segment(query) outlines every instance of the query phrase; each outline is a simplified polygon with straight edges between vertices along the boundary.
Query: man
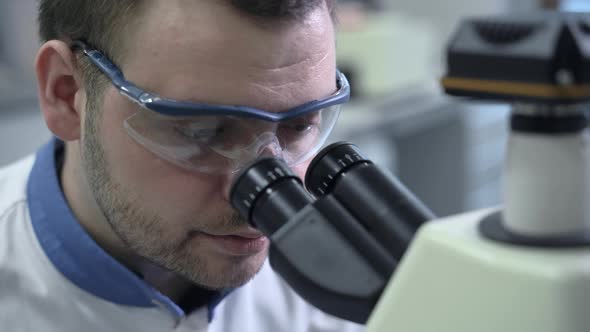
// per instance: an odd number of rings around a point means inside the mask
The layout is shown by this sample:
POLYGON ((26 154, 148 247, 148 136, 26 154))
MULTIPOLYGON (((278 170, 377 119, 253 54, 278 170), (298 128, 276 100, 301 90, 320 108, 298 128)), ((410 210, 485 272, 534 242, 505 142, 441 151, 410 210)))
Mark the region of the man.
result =
POLYGON ((3 331, 305 331, 357 331, 359 326, 325 315, 304 302, 265 263, 269 242, 235 213, 228 203, 230 186, 236 172, 261 155, 276 155, 286 160, 300 176, 334 124, 340 105, 348 99, 347 80, 335 70, 333 4, 318 0, 142 0, 40 0, 39 18, 42 44, 35 62, 38 81, 40 106, 49 130, 57 137, 33 156, 0 171, 0 325, 3 331))

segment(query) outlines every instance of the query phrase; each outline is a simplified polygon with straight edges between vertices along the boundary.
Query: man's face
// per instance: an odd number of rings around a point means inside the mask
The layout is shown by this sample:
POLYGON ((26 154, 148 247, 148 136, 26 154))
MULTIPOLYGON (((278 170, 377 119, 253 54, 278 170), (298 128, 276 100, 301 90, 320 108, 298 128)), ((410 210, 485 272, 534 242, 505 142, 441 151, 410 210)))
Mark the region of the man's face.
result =
MULTIPOLYGON (((220 1, 154 1, 142 15, 142 22, 125 47, 125 60, 121 67, 127 79, 147 90, 168 98, 204 103, 244 105, 277 112, 332 94, 335 90, 335 68, 334 33, 329 11, 325 8, 318 9, 303 22, 283 25, 262 25, 220 1)), ((252 228, 231 209, 228 196, 232 175, 205 174, 188 171, 159 158, 132 140, 123 127, 124 120, 139 110, 139 106, 130 102, 109 85, 97 106, 102 109, 97 117, 86 115, 82 143, 84 165, 94 196, 117 235, 136 253, 201 285, 212 288, 233 287, 243 284, 257 272, 266 258, 268 241, 252 228)), ((302 176, 308 164, 295 167, 295 172, 302 176)))

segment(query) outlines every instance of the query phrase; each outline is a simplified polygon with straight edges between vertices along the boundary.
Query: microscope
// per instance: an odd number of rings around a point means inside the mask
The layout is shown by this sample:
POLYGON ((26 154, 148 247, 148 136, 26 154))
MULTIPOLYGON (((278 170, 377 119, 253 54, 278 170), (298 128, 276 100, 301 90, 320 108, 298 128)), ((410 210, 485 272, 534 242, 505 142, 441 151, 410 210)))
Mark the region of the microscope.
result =
POLYGON ((542 12, 534 14, 470 19, 463 22, 448 47, 448 72, 441 85, 448 94, 459 98, 511 103, 510 134, 503 178, 503 206, 439 219, 399 181, 364 158, 357 147, 349 143, 337 143, 322 150, 310 164, 303 184, 281 160, 269 158, 258 161, 244 171, 234 184, 231 197, 232 205, 252 224, 268 236, 271 242, 269 257, 271 265, 303 298, 327 313, 366 325, 369 332, 397 331, 410 332, 590 332, 590 156, 586 109, 590 96, 590 15, 569 13, 542 12))

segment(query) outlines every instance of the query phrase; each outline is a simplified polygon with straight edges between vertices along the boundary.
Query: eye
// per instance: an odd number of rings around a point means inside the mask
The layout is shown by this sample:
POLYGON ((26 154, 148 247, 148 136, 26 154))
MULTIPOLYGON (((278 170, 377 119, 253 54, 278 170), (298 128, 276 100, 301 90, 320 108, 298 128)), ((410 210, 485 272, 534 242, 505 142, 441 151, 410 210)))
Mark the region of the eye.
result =
POLYGON ((184 137, 205 142, 208 142, 212 140, 217 139, 222 136, 225 132, 225 128, 223 126, 209 127, 204 127, 188 125, 175 125, 174 130, 179 134, 184 137))
POLYGON ((297 124, 293 126, 292 125, 292 130, 293 129, 298 132, 304 132, 310 130, 312 127, 312 125, 308 124, 297 124))
POLYGON ((284 123, 282 127, 290 130, 298 134, 302 134, 307 132, 311 130, 319 124, 319 117, 317 113, 315 113, 291 120, 284 123))

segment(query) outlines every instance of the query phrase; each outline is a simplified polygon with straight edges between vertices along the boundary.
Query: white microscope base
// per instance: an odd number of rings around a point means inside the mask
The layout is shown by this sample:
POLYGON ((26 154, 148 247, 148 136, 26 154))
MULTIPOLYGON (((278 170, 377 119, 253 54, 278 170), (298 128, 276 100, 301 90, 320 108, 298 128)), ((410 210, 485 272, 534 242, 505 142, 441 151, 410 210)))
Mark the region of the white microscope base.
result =
POLYGON ((448 218, 427 224, 421 228, 396 271, 368 323, 368 332, 586 332, 590 331, 590 247, 567 249, 545 249, 515 246, 498 243, 482 237, 477 228, 480 220, 495 210, 485 210, 448 218))

